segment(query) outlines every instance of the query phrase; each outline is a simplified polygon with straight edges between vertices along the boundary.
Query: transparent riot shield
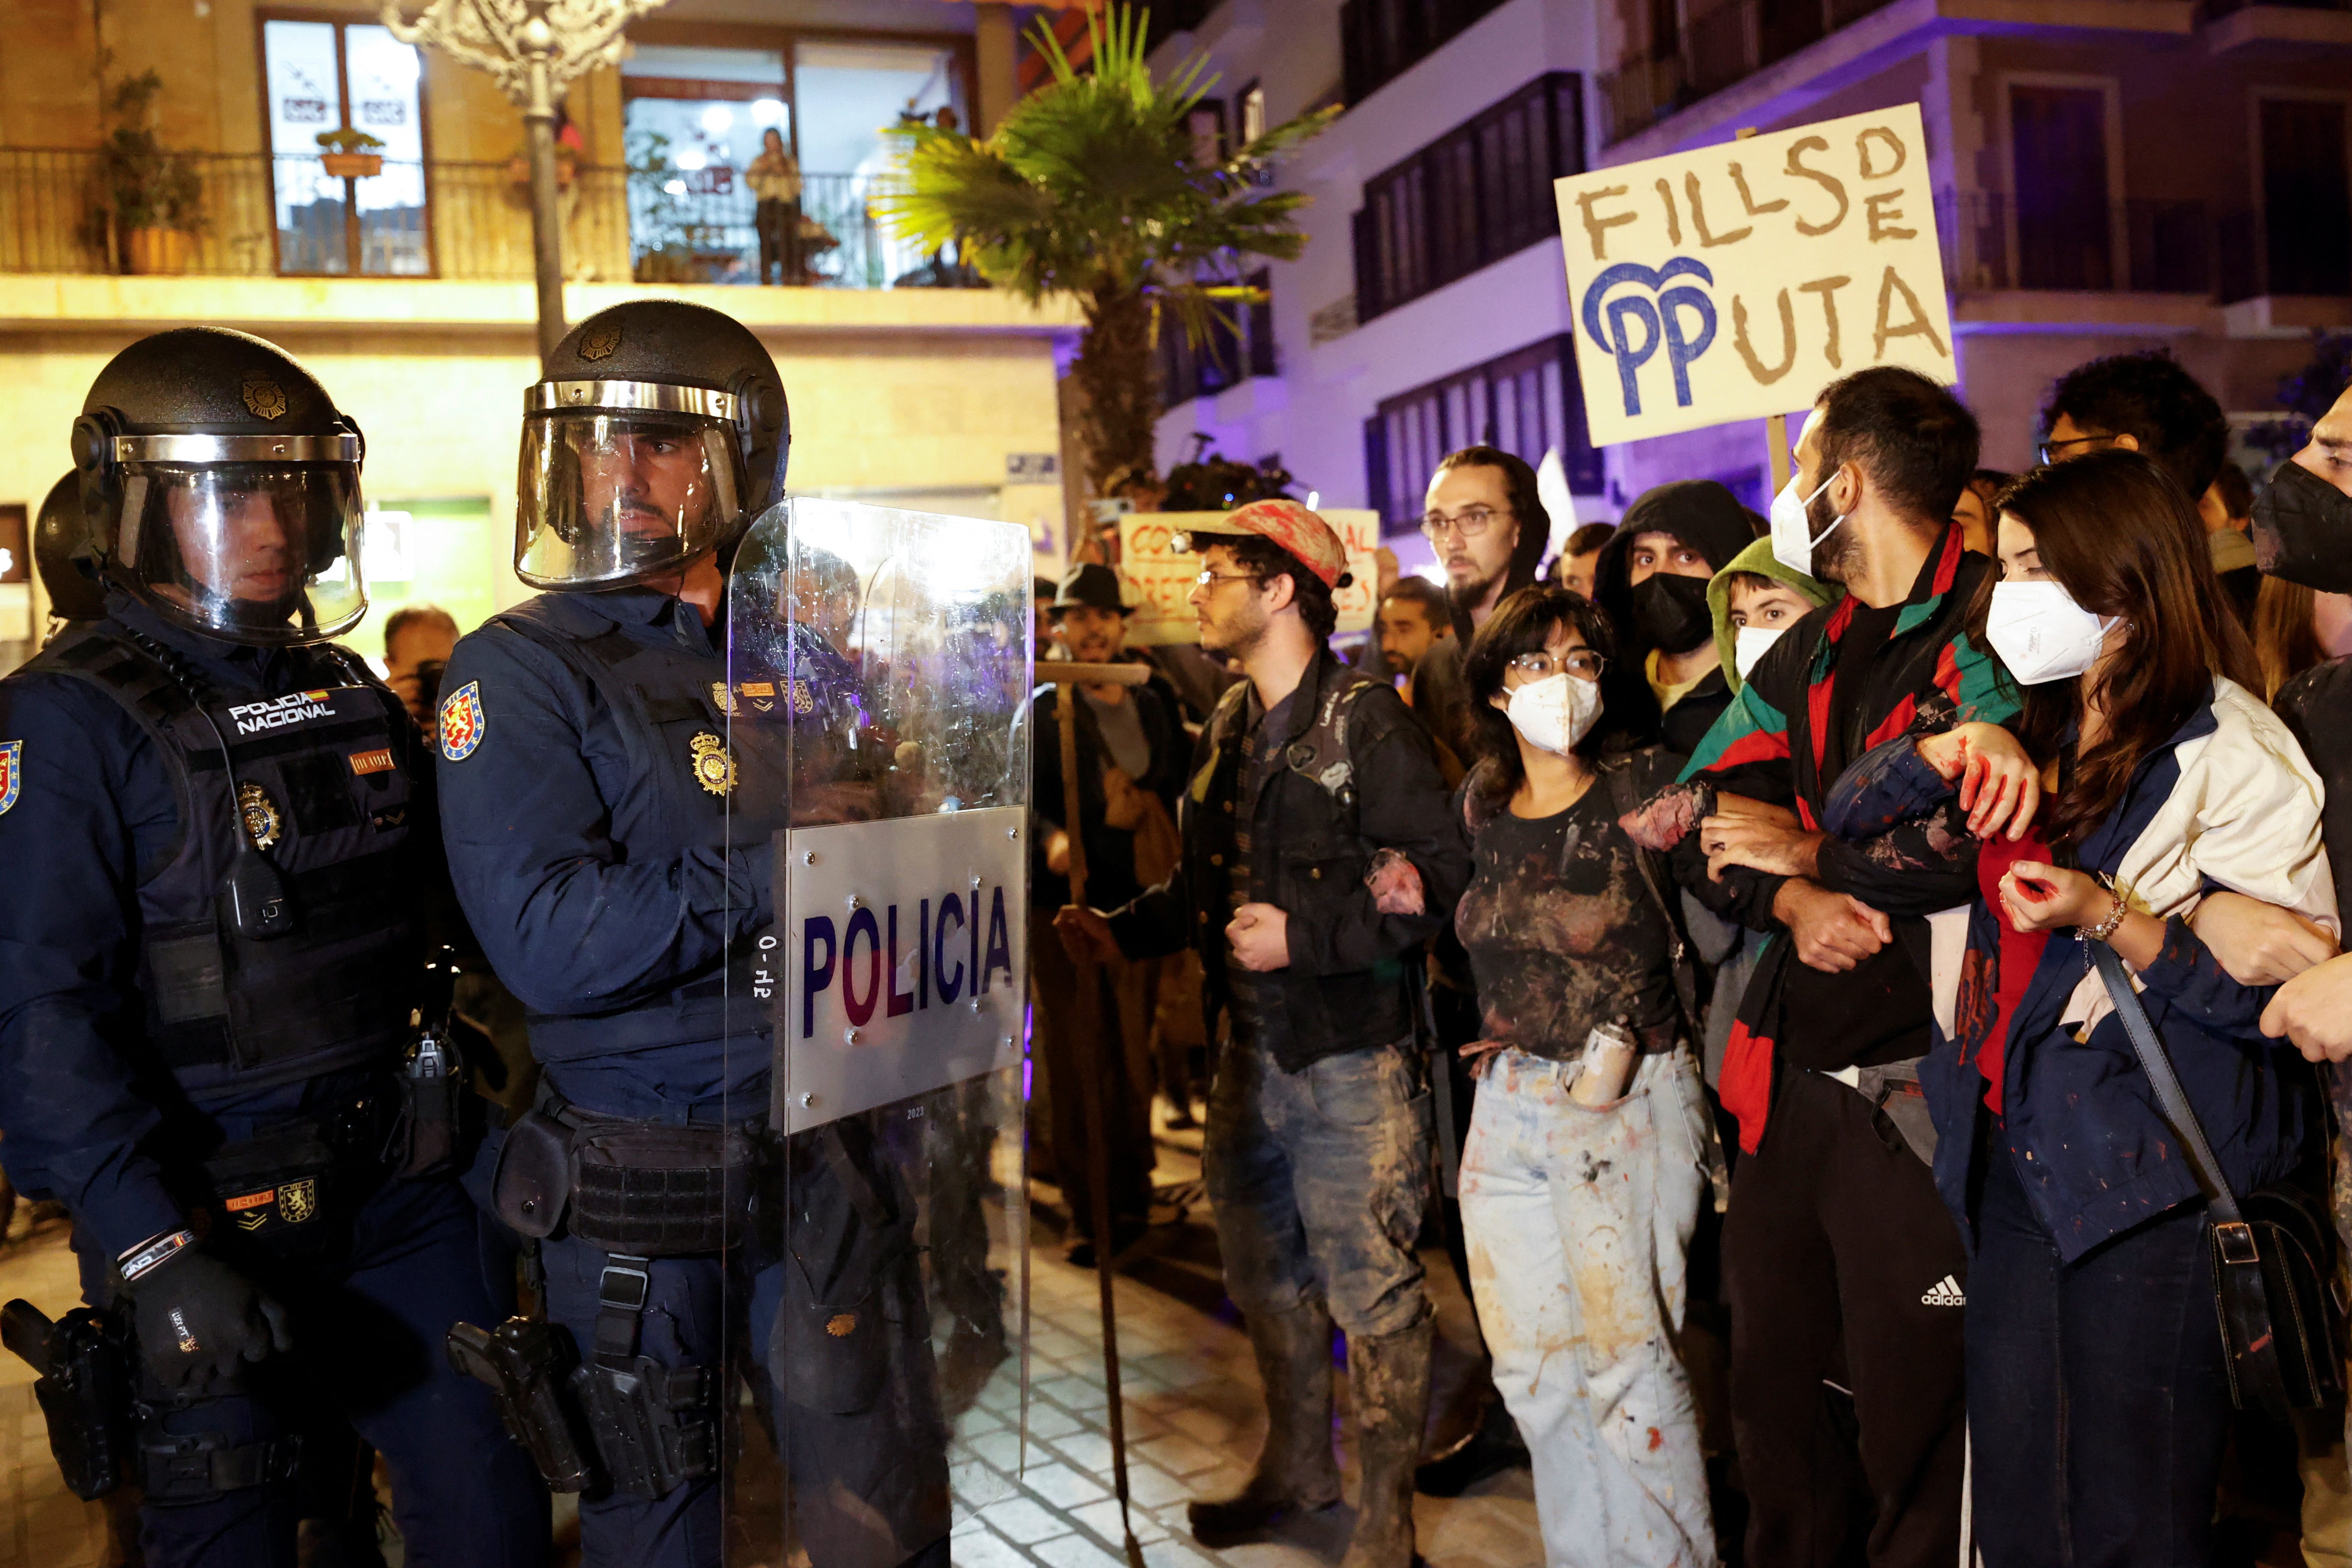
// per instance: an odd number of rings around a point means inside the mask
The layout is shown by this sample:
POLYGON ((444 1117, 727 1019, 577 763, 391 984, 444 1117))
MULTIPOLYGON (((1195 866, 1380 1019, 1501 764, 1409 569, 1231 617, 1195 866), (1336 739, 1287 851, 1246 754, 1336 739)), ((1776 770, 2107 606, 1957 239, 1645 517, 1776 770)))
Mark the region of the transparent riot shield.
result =
POLYGON ((749 1372, 731 1394, 726 1492, 731 1563, 895 1568, 943 1541, 956 1521, 949 1466, 967 1436, 1020 1423, 1027 1215, 1023 1163, 1030 769, 1031 541, 1017 525, 794 498, 764 513, 742 545, 730 583, 726 750, 700 763, 728 804, 730 851, 772 868, 773 922, 755 931, 751 988, 765 1026, 739 1043, 772 1061, 769 1152, 758 1184, 758 1256, 730 1276, 749 1372))

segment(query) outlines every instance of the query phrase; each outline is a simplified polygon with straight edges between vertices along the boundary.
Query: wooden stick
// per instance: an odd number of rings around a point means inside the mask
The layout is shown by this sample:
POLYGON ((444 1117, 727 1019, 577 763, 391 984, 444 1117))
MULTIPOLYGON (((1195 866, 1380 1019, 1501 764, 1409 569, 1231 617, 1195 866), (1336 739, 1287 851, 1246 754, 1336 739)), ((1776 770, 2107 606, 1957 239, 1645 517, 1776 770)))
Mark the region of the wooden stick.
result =
MULTIPOLYGON (((1079 1043, 1080 1085, 1087 1142, 1087 1164, 1092 1190, 1091 1212, 1103 1345, 1108 1434, 1112 1449, 1115 1491, 1121 1511, 1125 1552, 1131 1568, 1144 1568, 1140 1546, 1132 1531, 1112 1273, 1114 1247, 1107 1142, 1108 1119, 1098 1048, 1105 1008, 1098 970, 1090 959, 1073 956, 1076 994, 1074 1016, 1096 1038, 1079 1043)), ((1150 667, 1137 662, 1108 665, 1048 661, 1034 666, 1039 682, 1058 687, 1056 712, 1070 903, 1085 907, 1087 873, 1082 827, 1076 732, 1077 685, 1086 684, 1140 685, 1150 677, 1150 667)))
MULTIPOLYGON (((1767 417, 1768 455, 1768 471, 1769 479, 1769 493, 1776 495, 1788 480, 1792 464, 1785 414, 1773 414, 1767 417)), ((1735 132, 1736 140, 1748 140, 1758 134, 1754 127, 1746 127, 1735 132)))

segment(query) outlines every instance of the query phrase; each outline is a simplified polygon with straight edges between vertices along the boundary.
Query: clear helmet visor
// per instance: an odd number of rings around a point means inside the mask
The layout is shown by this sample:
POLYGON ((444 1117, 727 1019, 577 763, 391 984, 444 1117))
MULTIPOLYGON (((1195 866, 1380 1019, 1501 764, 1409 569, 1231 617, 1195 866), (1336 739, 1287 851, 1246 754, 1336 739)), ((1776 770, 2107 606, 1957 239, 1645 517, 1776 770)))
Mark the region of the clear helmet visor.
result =
POLYGON ((133 591, 169 620, 225 640, 254 645, 301 645, 327 641, 359 622, 367 605, 360 562, 363 507, 357 463, 130 464, 123 471, 121 526, 115 552, 133 591))
POLYGON ((582 410, 529 416, 525 421, 519 486, 516 558, 517 575, 534 587, 560 590, 621 586, 666 575, 711 549, 732 531, 740 510, 733 436, 728 426, 696 416, 582 410))

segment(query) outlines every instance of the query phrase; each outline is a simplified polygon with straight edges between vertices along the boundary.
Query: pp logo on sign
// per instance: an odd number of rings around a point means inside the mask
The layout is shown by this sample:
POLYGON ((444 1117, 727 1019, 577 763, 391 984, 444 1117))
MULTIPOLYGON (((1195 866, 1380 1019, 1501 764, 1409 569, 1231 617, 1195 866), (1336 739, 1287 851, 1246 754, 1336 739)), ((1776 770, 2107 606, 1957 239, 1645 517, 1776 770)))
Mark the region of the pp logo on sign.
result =
POLYGON ((1714 277, 1706 266, 1689 257, 1674 257, 1655 270, 1639 262, 1622 262, 1605 268, 1586 289, 1580 316, 1588 339, 1615 360, 1627 417, 1638 416, 1642 410, 1638 373, 1664 345, 1670 366, 1677 407, 1693 405, 1687 367, 1707 351, 1717 336, 1717 310, 1709 295, 1693 285, 1665 286, 1671 279, 1686 275, 1712 287, 1714 277))

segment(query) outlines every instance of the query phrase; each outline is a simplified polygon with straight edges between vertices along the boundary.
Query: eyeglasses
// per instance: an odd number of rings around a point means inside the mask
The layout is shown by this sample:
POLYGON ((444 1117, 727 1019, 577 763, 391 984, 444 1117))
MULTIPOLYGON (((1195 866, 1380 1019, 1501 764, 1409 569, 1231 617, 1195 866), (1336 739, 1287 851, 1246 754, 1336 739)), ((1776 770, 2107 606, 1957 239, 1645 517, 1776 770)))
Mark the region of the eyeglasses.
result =
POLYGON ((1219 573, 1210 570, 1203 570, 1193 579, 1198 587, 1213 591, 1219 583, 1239 581, 1255 583, 1263 581, 1257 574, 1244 573, 1219 573))
POLYGON ((2039 458, 2044 466, 2056 462, 2067 455, 2065 448, 2094 442, 2112 440, 2114 437, 2102 435, 2091 435, 2059 440, 2045 440, 2039 445, 2039 458))
POLYGON ((1484 506, 1471 506, 1450 517, 1434 510, 1426 513, 1421 522, 1421 533, 1433 541, 1451 528, 1465 540, 1475 539, 1484 534, 1496 517, 1511 514, 1484 506))
POLYGON ((1597 680, 1607 667, 1607 657, 1589 648, 1578 648, 1556 657, 1549 652, 1537 652, 1519 655, 1510 660, 1508 668, 1535 679, 1547 679, 1555 674, 1565 672, 1587 680, 1597 680))

